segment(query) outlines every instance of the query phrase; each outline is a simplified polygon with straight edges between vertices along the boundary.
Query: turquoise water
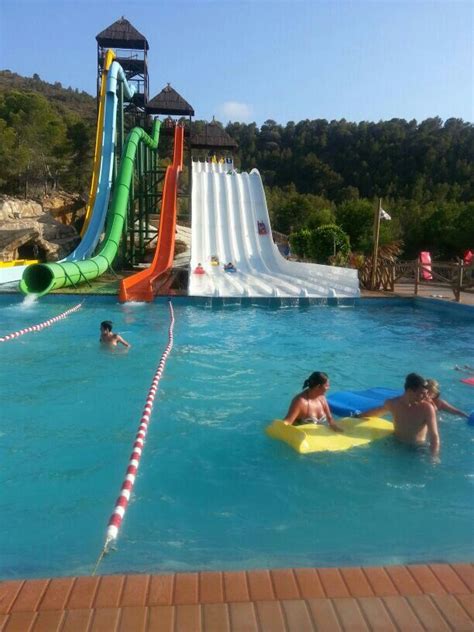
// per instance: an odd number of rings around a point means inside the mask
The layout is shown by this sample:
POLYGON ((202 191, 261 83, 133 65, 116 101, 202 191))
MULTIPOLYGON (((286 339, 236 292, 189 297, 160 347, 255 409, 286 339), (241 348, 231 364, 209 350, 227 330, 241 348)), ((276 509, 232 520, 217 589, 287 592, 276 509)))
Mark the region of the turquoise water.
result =
MULTIPOLYGON (((474 429, 456 417, 441 416, 442 462, 434 464, 426 453, 415 453, 386 439, 345 453, 302 456, 264 435, 263 429, 274 418, 285 414, 289 401, 310 372, 322 369, 330 374, 332 390, 369 388, 378 385, 399 388, 407 371, 417 371, 441 381, 443 397, 467 411, 474 408, 474 389, 461 383, 453 365, 474 362, 473 320, 405 306, 376 306, 373 302, 352 307, 210 309, 176 304, 175 343, 160 386, 134 492, 117 541, 117 549, 102 561, 100 573, 374 564, 464 560, 473 558, 474 429)), ((166 305, 121 306, 109 301, 88 301, 82 310, 48 329, 0 345, 1 415, 0 578, 90 574, 103 545, 107 522, 120 488, 145 399, 156 366, 167 343, 168 309, 166 305), (105 352, 98 346, 99 322, 110 317, 116 328, 133 346, 128 353, 105 352)), ((0 309, 0 335, 46 319, 76 304, 75 299, 57 297, 28 306, 3 300, 0 309)))

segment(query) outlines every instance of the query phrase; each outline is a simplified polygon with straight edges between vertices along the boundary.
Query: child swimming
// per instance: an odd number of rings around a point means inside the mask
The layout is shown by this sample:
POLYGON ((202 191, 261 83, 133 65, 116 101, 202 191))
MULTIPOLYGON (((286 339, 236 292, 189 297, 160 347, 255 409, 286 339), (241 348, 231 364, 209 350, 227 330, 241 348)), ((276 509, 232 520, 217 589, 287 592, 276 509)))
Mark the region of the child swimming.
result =
POLYGON ((107 320, 102 322, 100 326, 100 336, 99 343, 107 345, 110 347, 116 347, 120 344, 128 348, 130 347, 130 344, 126 341, 118 334, 113 333, 112 330, 113 325, 112 322, 107 320))

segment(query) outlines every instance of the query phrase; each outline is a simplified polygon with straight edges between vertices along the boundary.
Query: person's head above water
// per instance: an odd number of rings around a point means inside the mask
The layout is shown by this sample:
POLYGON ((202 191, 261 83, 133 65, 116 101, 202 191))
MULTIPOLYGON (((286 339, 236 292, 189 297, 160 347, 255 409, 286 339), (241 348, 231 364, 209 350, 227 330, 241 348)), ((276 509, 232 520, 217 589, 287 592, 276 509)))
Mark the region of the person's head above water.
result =
POLYGON ((440 395, 440 386, 437 380, 433 379, 429 379, 426 381, 427 385, 428 394, 431 399, 437 399, 440 395))
POLYGON ((313 372, 305 381, 302 388, 307 388, 311 389, 312 388, 325 386, 329 383, 329 379, 327 374, 323 372, 313 372))
POLYGON ((106 321, 102 321, 100 326, 101 330, 103 330, 107 332, 111 332, 112 330, 113 325, 111 321, 107 320, 106 321))
POLYGON ((404 388, 406 392, 409 390, 414 392, 425 391, 428 389, 428 383, 426 379, 416 373, 411 373, 406 376, 404 388))

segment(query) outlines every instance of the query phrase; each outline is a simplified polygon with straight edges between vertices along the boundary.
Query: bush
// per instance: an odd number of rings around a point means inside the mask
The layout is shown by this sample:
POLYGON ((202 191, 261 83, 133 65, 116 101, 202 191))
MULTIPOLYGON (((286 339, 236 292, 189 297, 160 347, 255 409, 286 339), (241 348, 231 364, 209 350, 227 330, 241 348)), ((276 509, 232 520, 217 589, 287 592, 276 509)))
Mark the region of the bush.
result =
POLYGON ((328 224, 315 229, 312 233, 310 239, 310 244, 311 258, 320 263, 325 264, 329 263, 331 258, 337 257, 338 264, 341 265, 342 261, 347 262, 350 252, 350 243, 348 235, 339 227, 334 224, 328 224))
POLYGON ((292 252, 293 252, 298 256, 302 258, 310 258, 310 239, 312 231, 308 229, 302 229, 289 235, 289 240, 292 252))
POLYGON ((292 250, 297 256, 310 259, 323 264, 337 262, 337 265, 346 265, 350 252, 350 243, 349 238, 345 232, 339 227, 333 224, 327 224, 312 230, 304 229, 291 234, 289 238, 292 250))

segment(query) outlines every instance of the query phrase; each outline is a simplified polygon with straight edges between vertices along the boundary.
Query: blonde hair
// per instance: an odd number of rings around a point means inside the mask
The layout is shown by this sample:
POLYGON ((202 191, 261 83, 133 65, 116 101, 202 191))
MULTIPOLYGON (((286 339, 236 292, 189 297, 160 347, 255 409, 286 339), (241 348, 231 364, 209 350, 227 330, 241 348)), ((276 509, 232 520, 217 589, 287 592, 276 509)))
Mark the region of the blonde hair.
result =
POLYGON ((438 381, 434 379, 428 379, 427 382, 427 388, 430 395, 434 398, 435 398, 439 397, 440 393, 440 387, 438 381))

